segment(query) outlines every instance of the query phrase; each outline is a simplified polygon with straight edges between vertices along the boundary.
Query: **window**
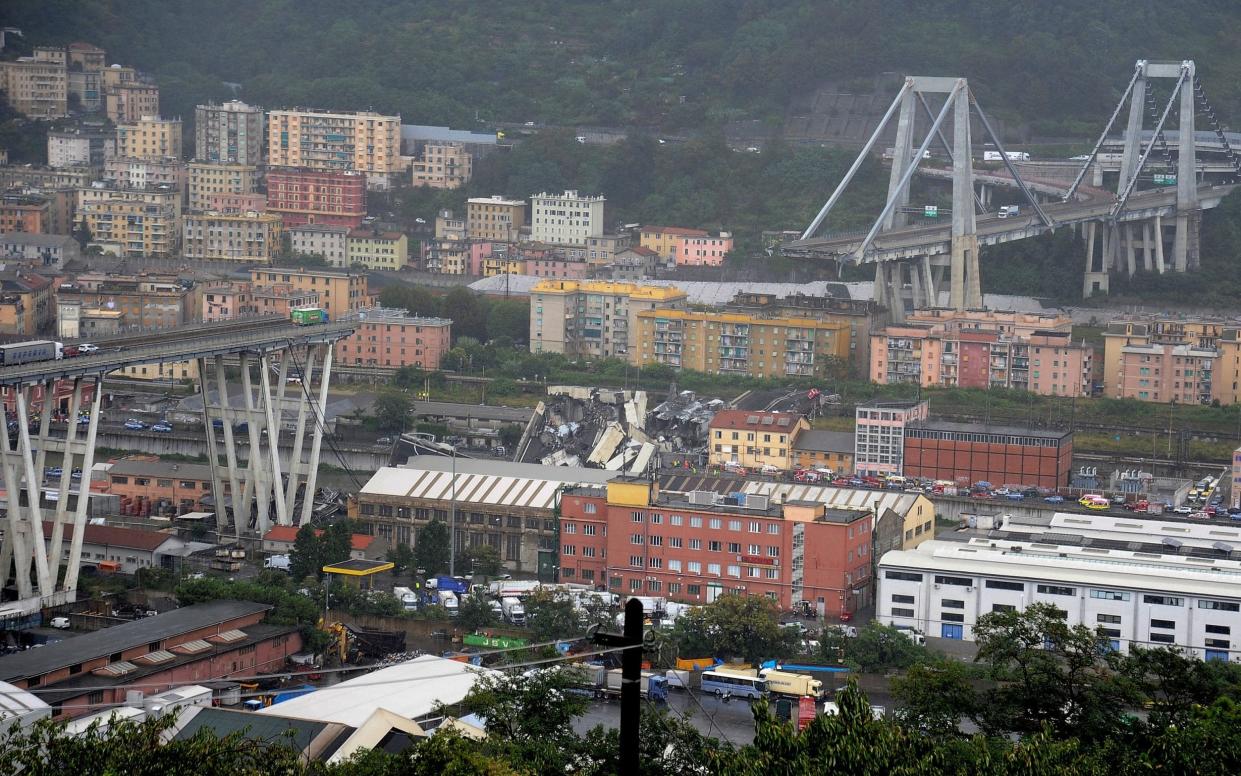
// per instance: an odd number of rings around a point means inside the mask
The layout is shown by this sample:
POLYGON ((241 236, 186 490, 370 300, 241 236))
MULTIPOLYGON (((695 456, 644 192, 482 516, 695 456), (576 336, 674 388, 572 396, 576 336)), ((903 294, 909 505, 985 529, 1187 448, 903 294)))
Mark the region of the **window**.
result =
POLYGON ((652 557, 648 559, 648 564, 649 568, 659 569, 663 567, 663 559, 658 557, 652 557))
POLYGON ((1001 604, 992 604, 992 612, 995 613, 1008 612, 1015 611, 1016 609, 1015 605, 1001 604))
POLYGON ((1063 596, 1076 596, 1075 588, 1051 585, 1038 584, 1037 587, 1037 592, 1043 594, 1063 596))
POLYGON ((1230 635, 1230 626, 1226 626, 1207 624, 1204 629, 1206 633, 1218 634, 1219 635, 1230 635))
POLYGON ((658 514, 652 514, 649 519, 650 524, 662 524, 662 515, 658 514))
POLYGON ((561 524, 563 533, 570 534, 576 534, 576 524, 569 522, 565 522, 561 524))
POLYGON ((679 560, 668 560, 668 567, 669 571, 676 572, 682 572, 682 562, 679 560))
POLYGON ((728 542, 728 553, 739 554, 741 550, 741 545, 737 542, 728 542))
POLYGON ((1205 639, 1203 644, 1207 647, 1226 649, 1230 649, 1231 645, 1230 641, 1227 639, 1205 639))
POLYGON ((668 537, 668 546, 671 548, 675 548, 679 549, 683 547, 683 538, 676 536, 668 537))
POLYGON ((596 535, 596 526, 592 524, 583 524, 583 534, 586 535, 592 536, 596 535))
POLYGON ((891 597, 892 602, 895 603, 911 604, 915 603, 915 597, 906 595, 893 594, 891 597))
POLYGON ((703 524, 702 517, 692 516, 690 518, 690 528, 701 528, 703 524))
POLYGON ((922 581, 922 574, 918 573, 888 570, 885 573, 885 578, 890 579, 909 581, 920 582, 922 581))
POLYGON ((1114 624, 1118 625, 1122 623, 1122 617, 1118 615, 1106 614, 1101 613, 1097 615, 1097 622, 1101 623, 1114 624))
POLYGON ((947 612, 941 612, 941 620, 945 622, 964 622, 964 615, 959 613, 947 612))
POLYGON ((566 544, 562 548, 562 554, 567 556, 571 556, 576 554, 576 549, 574 545, 566 544))
POLYGON ((687 584, 686 589, 687 595, 696 596, 700 595, 701 588, 700 585, 694 584, 687 584))
POLYGON ((972 578, 940 575, 936 575, 934 580, 936 584, 962 586, 967 587, 972 586, 974 582, 972 578))
POLYGON ((761 524, 757 521, 749 521, 749 533, 761 533, 761 524))
POLYGON ((681 526, 683 523, 683 517, 680 515, 670 515, 670 524, 674 526, 681 526))
POLYGON ((914 617, 914 609, 893 607, 891 611, 893 616, 902 617, 914 617))
POLYGON ((583 505, 583 512, 586 514, 593 514, 597 513, 597 505, 592 502, 588 502, 583 505))
POLYGON ((1099 628, 1100 632, 1105 635, 1111 638, 1119 638, 1121 635, 1121 631, 1118 629, 1106 628, 1099 628))
POLYGON ((965 608, 963 600, 957 600, 945 599, 941 601, 941 605, 946 608, 963 609, 965 608))
POLYGON ((741 567, 738 565, 729 565, 727 568, 727 575, 731 577, 741 577, 741 567))
POLYGON ((1203 609, 1209 609, 1211 610, 1237 612, 1241 609, 1237 602, 1229 602, 1215 601, 1198 599, 1198 608, 1203 609))
POLYGON ((690 538, 689 540, 689 546, 688 544, 690 550, 701 550, 701 539, 694 538, 690 538))
POLYGON ((712 552, 720 552, 722 549, 722 542, 713 540, 708 542, 708 550, 712 552))
POLYGON ((643 568, 645 564, 642 556, 631 556, 629 560, 630 567, 643 568))
POLYGON ((778 535, 780 531, 779 529, 779 525, 774 523, 769 523, 767 527, 767 533, 771 535, 778 535))
POLYGON ((630 579, 629 584, 630 592, 638 592, 641 590, 642 582, 640 579, 630 579))
POLYGON ((643 514, 635 511, 631 513, 631 521, 635 523, 640 523, 644 521, 643 514))
POLYGON ((1090 589, 1090 597, 1094 599, 1117 601, 1130 601, 1130 593, 1118 591, 1090 589))
POLYGON ((742 531, 741 520, 730 520, 728 526, 728 530, 733 531, 742 531))
POLYGON ((722 521, 718 518, 711 518, 709 521, 709 528, 713 530, 720 530, 722 526, 722 521))
POLYGON ((1025 587, 1023 583, 997 580, 985 580, 985 587, 992 589, 998 589, 1018 591, 1023 591, 1025 587))
POLYGON ((631 544, 636 545, 640 545, 644 544, 645 539, 642 534, 631 534, 631 544))
POLYGON ((1174 630, 1176 626, 1176 622, 1159 619, 1152 619, 1150 622, 1150 627, 1154 628, 1174 630))
POLYGON ((721 568, 720 564, 716 563, 709 563, 707 567, 707 573, 719 576, 721 572, 721 568))
POLYGON ((694 574, 701 573, 702 569, 701 563, 697 561, 688 561, 687 564, 688 572, 694 574))
POLYGON ((1143 595, 1143 602, 1148 604, 1172 606, 1183 606, 1184 602, 1184 598, 1158 595, 1148 595, 1143 595))
POLYGON ((663 542, 663 536, 649 536, 649 546, 662 546, 663 542))

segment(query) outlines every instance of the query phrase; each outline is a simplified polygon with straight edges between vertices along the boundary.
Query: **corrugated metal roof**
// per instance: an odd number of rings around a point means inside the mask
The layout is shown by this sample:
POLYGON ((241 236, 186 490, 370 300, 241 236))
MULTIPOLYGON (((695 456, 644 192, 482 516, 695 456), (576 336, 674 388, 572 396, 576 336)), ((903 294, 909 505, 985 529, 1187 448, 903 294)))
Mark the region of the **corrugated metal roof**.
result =
POLYGON ((453 498, 454 486, 456 500, 463 504, 485 504, 542 509, 553 509, 557 492, 563 485, 600 485, 618 476, 618 472, 570 467, 552 467, 532 464, 456 459, 455 487, 451 459, 438 456, 414 456, 405 467, 387 467, 379 469, 360 491, 360 495, 404 497, 431 500, 447 500, 453 498))

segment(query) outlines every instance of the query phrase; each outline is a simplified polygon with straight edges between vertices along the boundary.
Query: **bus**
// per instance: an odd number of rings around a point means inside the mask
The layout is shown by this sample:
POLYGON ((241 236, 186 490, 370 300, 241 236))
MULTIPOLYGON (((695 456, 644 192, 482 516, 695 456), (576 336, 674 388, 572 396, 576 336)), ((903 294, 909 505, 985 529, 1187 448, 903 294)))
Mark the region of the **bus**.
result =
POLYGON ((701 690, 705 693, 713 693, 720 696, 727 694, 736 697, 745 697, 757 699, 764 697, 767 691, 767 684, 765 680, 755 675, 746 674, 723 670, 702 672, 701 681, 701 690))

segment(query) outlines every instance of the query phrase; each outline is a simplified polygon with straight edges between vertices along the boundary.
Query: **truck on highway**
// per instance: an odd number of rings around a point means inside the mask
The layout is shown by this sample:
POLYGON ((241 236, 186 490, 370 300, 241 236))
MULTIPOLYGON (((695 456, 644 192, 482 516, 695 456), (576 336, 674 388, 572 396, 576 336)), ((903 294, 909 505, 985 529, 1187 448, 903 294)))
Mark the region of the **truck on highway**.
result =
POLYGON ((328 314, 322 307, 295 307, 290 312, 290 319, 293 324, 298 325, 314 325, 328 322, 328 314))
MULTIPOLYGON (((642 671, 640 681, 640 693, 642 697, 656 702, 667 701, 667 680, 665 676, 658 675, 648 671, 642 671)), ((602 693, 608 697, 620 697, 622 684, 622 669, 612 669, 607 672, 606 683, 602 693)))
POLYGON ((502 599, 501 604, 505 620, 514 625, 523 626, 526 624, 526 616, 522 602, 519 598, 510 596, 502 599))
POLYGON ((63 358, 63 344, 59 342, 42 340, 37 340, 0 345, 0 366, 11 366, 40 361, 59 360, 63 358))
MULTIPOLYGON (((1009 151, 1007 157, 1009 161, 1030 161, 1030 154, 1027 152, 1009 151)), ((983 161, 991 162, 994 161, 1003 161, 1004 155, 997 151, 984 151, 983 161)))
POLYGON ((400 601, 404 610, 409 611, 413 611, 418 609, 418 597, 414 591, 409 587, 398 586, 393 588, 393 596, 400 601))
POLYGON ((787 672, 775 669, 761 669, 758 675, 767 682, 767 689, 770 694, 796 698, 805 697, 820 698, 823 693, 822 682, 808 675, 787 672))
POLYGON ((437 603, 445 608, 452 617, 458 616, 459 611, 459 603, 456 593, 450 590, 437 590, 435 599, 437 603))
POLYGON ((1019 206, 1001 206, 998 212, 998 218, 1005 218, 1018 216, 1020 212, 1019 206))

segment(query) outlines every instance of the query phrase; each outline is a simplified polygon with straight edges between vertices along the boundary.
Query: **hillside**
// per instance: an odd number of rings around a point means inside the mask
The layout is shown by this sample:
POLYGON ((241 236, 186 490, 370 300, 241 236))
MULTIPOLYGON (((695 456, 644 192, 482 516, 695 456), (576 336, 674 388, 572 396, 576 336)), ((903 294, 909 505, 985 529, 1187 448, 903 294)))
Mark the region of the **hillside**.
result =
POLYGON ((1195 59, 1221 116, 1241 116, 1241 60, 1236 55, 1236 32, 1241 26, 1241 4, 1186 0, 1169 16, 1168 5, 1148 0, 1044 0, 1022 3, 963 0, 533 0, 523 2, 434 0, 61 0, 7 0, 2 19, 40 42, 91 41, 108 49, 110 61, 132 63, 156 74, 164 88, 164 114, 190 116, 195 102, 231 95, 225 82, 241 85, 239 97, 266 106, 307 105, 399 111, 408 121, 468 127, 506 121, 651 126, 670 132, 749 117, 779 124, 796 97, 816 84, 890 72, 966 75, 991 112, 1029 123, 1042 134, 1087 135, 1098 131, 1136 58, 1195 59))

